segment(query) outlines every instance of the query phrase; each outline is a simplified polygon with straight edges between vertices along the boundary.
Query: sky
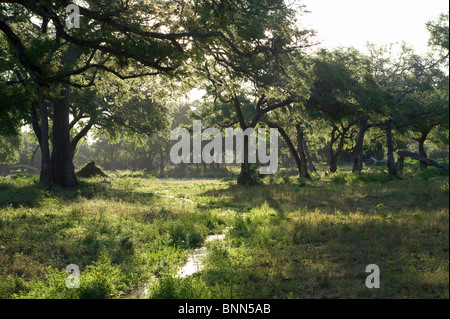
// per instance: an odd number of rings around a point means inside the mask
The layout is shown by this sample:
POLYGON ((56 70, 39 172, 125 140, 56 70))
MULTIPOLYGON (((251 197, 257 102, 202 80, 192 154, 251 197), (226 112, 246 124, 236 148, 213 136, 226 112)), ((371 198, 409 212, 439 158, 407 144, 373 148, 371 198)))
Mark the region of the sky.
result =
POLYGON ((426 52, 429 35, 425 23, 438 17, 440 13, 449 12, 449 0, 303 0, 302 2, 311 13, 300 18, 301 25, 315 29, 317 33, 317 37, 321 42, 320 46, 331 49, 338 46, 352 46, 364 52, 366 42, 378 44, 386 44, 404 41, 412 46, 418 54, 426 52))
MULTIPOLYGON (((301 0, 310 13, 299 18, 300 25, 317 31, 316 40, 320 41, 319 47, 324 47, 330 49, 341 46, 346 47, 352 46, 362 52, 366 52, 365 46, 367 42, 382 45, 404 41, 414 48, 416 53, 423 54, 427 51, 427 44, 429 36, 425 23, 436 18, 442 13, 449 12, 449 5, 448 0, 301 0)), ((189 95, 190 100, 200 99, 203 92, 195 89, 189 95)))

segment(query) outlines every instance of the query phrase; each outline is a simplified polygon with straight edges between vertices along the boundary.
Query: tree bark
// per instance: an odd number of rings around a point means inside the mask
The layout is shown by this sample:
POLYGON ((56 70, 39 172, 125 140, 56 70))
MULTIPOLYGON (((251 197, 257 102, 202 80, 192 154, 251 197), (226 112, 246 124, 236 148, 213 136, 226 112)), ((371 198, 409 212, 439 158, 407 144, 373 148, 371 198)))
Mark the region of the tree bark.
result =
POLYGON ((51 159, 50 155, 49 138, 49 126, 48 119, 47 108, 45 104, 45 97, 42 91, 38 88, 38 98, 39 108, 41 116, 40 136, 39 140, 41 149, 41 166, 40 183, 47 187, 53 187, 53 175, 51 159))
POLYGON ((308 167, 311 172, 316 172, 316 169, 313 163, 309 150, 306 140, 307 139, 303 139, 303 145, 306 157, 308 163, 308 167))
MULTIPOLYGON (((293 143, 288 135, 284 129, 278 125, 272 122, 266 121, 269 127, 278 129, 278 131, 283 138, 287 145, 294 160, 298 170, 299 176, 304 178, 311 179, 311 177, 308 172, 306 167, 306 158, 303 153, 303 161, 300 154, 300 153, 295 147, 293 143)), ((299 144, 299 150, 302 149, 303 151, 303 142, 301 148, 299 144)), ((299 126, 297 132, 301 132, 303 134, 299 126)), ((297 141, 300 143, 304 140, 303 139, 297 141)), ((296 127, 297 129, 297 124, 296 127)), ((282 161, 285 162, 287 161, 282 161)))
POLYGON ((344 127, 341 133, 339 133, 338 137, 335 135, 338 130, 336 126, 333 126, 332 136, 329 147, 329 160, 330 172, 334 174, 337 170, 337 164, 339 157, 343 150, 345 140, 346 136, 345 135, 351 127, 344 127), (334 153, 333 147, 335 140, 336 142, 339 138, 339 144, 336 153, 334 153))
MULTIPOLYGON (((82 138, 86 136, 90 129, 92 128, 93 124, 90 120, 89 122, 73 139, 71 143, 72 159, 75 155, 76 149, 78 144, 82 138)), ((70 132, 70 127, 69 130, 70 132)))
POLYGON ((363 168, 363 163, 362 159, 363 153, 364 140, 368 118, 369 117, 360 117, 358 123, 358 134, 356 144, 354 150, 353 156, 354 158, 352 171, 355 172, 361 172, 363 168))
MULTIPOLYGON (((244 142, 243 153, 244 151, 243 158, 244 160, 242 164, 241 162, 241 174, 249 174, 250 170, 250 166, 248 154, 249 147, 249 143, 248 136, 246 135, 244 135, 244 142)), ((242 128, 243 131, 245 131, 245 128, 242 128)))
POLYGON ((388 170, 389 174, 394 176, 397 175, 397 168, 394 157, 394 148, 393 144, 392 131, 393 121, 394 120, 390 119, 385 122, 386 123, 385 128, 386 135, 387 149, 387 162, 388 170))
POLYGON ((300 177, 310 178, 307 167, 307 161, 305 152, 304 147, 305 142, 304 139, 304 133, 301 129, 300 124, 295 124, 297 134, 298 152, 300 163, 300 168, 299 166, 300 173, 300 177))
POLYGON ((74 169, 73 160, 73 154, 71 146, 69 124, 70 100, 70 86, 67 84, 62 84, 62 88, 60 93, 60 97, 54 99, 53 104, 53 149, 51 157, 51 165, 52 179, 54 184, 63 187, 76 187, 78 184, 74 169))
POLYGON ((159 148, 160 156, 160 175, 163 176, 164 172, 164 154, 162 145, 160 145, 160 150, 159 148))
POLYGON ((449 170, 448 164, 441 164, 426 157, 421 156, 417 154, 407 151, 398 151, 397 153, 399 157, 399 165, 400 167, 400 164, 403 169, 403 165, 402 165, 404 157, 406 156, 419 161, 424 162, 429 165, 434 166, 439 169, 440 169, 444 170, 448 172, 449 170))
POLYGON ((332 158, 331 156, 329 167, 330 165, 330 172, 333 173, 337 172, 337 163, 338 157, 336 155, 332 155, 332 158))
POLYGON ((335 134, 336 136, 337 127, 335 126, 334 125, 331 133, 331 137, 328 147, 327 164, 330 165, 332 160, 333 154, 334 153, 333 146, 336 140, 335 134))
POLYGON ((33 166, 34 164, 34 160, 37 153, 40 148, 40 145, 38 145, 35 149, 30 160, 29 166, 33 166))
POLYGON ((397 166, 398 172, 402 173, 403 172, 404 164, 404 157, 403 155, 399 155, 398 157, 397 166))
MULTIPOLYGON (((428 134, 428 132, 422 132, 421 136, 418 140, 419 146, 419 155, 425 158, 429 158, 428 157, 425 150, 424 144, 427 138, 428 134)), ((428 164, 426 162, 422 161, 420 161, 419 167, 422 169, 426 169, 428 168, 428 164)))

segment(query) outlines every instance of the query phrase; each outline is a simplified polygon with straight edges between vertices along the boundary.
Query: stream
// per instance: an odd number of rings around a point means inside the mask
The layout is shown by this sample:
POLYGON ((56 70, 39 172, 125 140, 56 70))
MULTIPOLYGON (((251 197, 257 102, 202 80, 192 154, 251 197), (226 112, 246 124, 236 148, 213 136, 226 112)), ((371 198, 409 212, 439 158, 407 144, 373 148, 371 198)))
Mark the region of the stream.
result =
MULTIPOLYGON (((203 259, 206 255, 207 251, 207 247, 204 246, 199 248, 194 249, 190 254, 185 265, 178 270, 176 277, 180 278, 184 278, 190 276, 199 271, 203 269, 203 259)), ((145 284, 144 286, 131 293, 126 299, 144 299, 148 297, 148 290, 149 284, 145 284)), ((223 240, 225 237, 225 233, 221 234, 208 236, 205 240, 205 244, 206 243, 216 240, 223 240)), ((224 231, 227 232, 228 228, 224 231)), ((155 277, 153 280, 157 280, 155 277)))
MULTIPOLYGON (((207 247, 201 247, 194 250, 188 258, 187 263, 177 272, 177 277, 183 278, 191 275, 203 269, 203 259, 207 252, 207 247)), ((225 234, 221 234, 217 235, 213 235, 209 236, 205 239, 205 242, 210 242, 214 240, 222 240, 225 238, 225 234)))
MULTIPOLYGON (((203 259, 206 255, 207 251, 207 246, 203 246, 195 249, 190 253, 185 265, 178 270, 176 277, 180 278, 184 278, 190 276, 199 271, 203 269, 203 259)), ((149 283, 145 283, 144 286, 136 290, 129 295, 126 299, 144 299, 148 297, 148 293, 149 283)), ((206 243, 216 240, 222 240, 225 238, 225 234, 230 229, 225 229, 223 234, 209 235, 205 240, 205 244, 206 243)), ((157 194, 157 196, 162 197, 174 199, 189 203, 194 203, 201 204, 186 198, 176 197, 171 195, 167 195, 157 194)), ((155 277, 151 281, 157 280, 155 277)), ((168 190, 164 190, 163 192, 168 192, 168 190)))

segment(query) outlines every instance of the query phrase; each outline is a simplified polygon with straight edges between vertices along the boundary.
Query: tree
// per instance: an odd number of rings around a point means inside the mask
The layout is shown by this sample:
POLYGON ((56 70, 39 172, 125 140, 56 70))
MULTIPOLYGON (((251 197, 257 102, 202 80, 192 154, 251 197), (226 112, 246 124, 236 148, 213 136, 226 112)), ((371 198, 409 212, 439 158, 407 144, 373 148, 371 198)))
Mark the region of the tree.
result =
MULTIPOLYGON (((388 161, 387 160, 388 170, 391 175, 396 175, 397 169, 394 158, 394 150, 392 134, 393 127, 411 127, 413 132, 418 132, 420 136, 414 138, 418 141, 420 155, 426 158, 424 144, 430 131, 436 126, 446 123, 448 119, 448 94, 444 93, 448 90, 448 77, 442 73, 441 66, 448 66, 449 48, 448 14, 441 14, 437 20, 428 22, 426 26, 430 33, 429 45, 432 50, 426 56, 422 57, 415 54, 412 49, 408 47, 403 43, 396 57, 391 52, 392 46, 376 48, 372 45, 368 47, 370 52, 371 62, 375 71, 374 76, 378 83, 391 93, 391 101, 388 105, 388 118, 383 122, 372 126, 384 125, 386 134, 388 161)), ((426 167, 426 163, 421 163, 422 168, 426 167)))
POLYGON ((436 20, 427 22, 426 27, 430 34, 430 38, 428 44, 431 49, 438 52, 438 60, 445 61, 448 68, 448 61, 450 49, 449 42, 449 12, 440 14, 436 20))
MULTIPOLYGON (((73 147, 89 130, 93 123, 89 123, 79 131, 80 136, 71 139, 70 131, 74 126, 69 120, 69 114, 77 119, 82 112, 70 105, 73 88, 93 87, 98 79, 110 73, 121 79, 135 78, 163 74, 173 76, 184 74, 183 65, 188 58, 200 59, 203 53, 203 47, 197 44, 205 42, 220 44, 238 54, 250 56, 251 52, 240 51, 220 28, 221 18, 227 12, 213 11, 214 19, 204 23, 212 15, 206 8, 211 6, 209 1, 195 1, 187 3, 181 3, 177 1, 137 1, 132 3, 120 1, 111 3, 95 0, 85 1, 79 7, 81 18, 80 28, 68 29, 65 21, 67 16, 66 11, 69 1, 0 1, 0 31, 8 41, 10 61, 8 71, 9 85, 32 85, 35 92, 35 104, 31 106, 28 113, 43 153, 41 181, 49 187, 53 184, 65 187, 77 186, 72 159, 74 154, 73 147), (52 151, 51 156, 48 138, 52 131, 52 151), (50 121, 53 126, 50 131, 49 125, 50 121)), ((0 118, 6 117, 3 111, 0 118)))
MULTIPOLYGON (((428 158, 425 148, 425 144, 431 132, 435 127, 448 125, 449 118, 448 103, 449 105, 448 90, 448 75, 446 75, 438 68, 426 70, 427 76, 425 76, 421 86, 412 94, 407 98, 408 111, 405 115, 409 130, 407 131, 413 134, 413 140, 417 141, 418 145, 419 155, 424 158, 428 158)), ((427 168, 428 166, 426 162, 420 161, 420 168, 427 168)))
POLYGON ((311 172, 316 170, 310 158, 306 143, 305 134, 305 119, 303 107, 303 103, 296 103, 271 113, 265 121, 265 122, 269 127, 278 129, 279 133, 283 138, 295 162, 300 177, 311 179, 310 171, 311 172))
POLYGON ((337 162, 343 150, 347 139, 352 139, 354 132, 354 126, 358 125, 359 131, 354 153, 356 170, 362 169, 362 149, 367 122, 370 116, 375 110, 374 106, 379 104, 377 91, 368 93, 373 90, 374 82, 370 75, 370 64, 367 58, 353 48, 342 48, 330 52, 324 49, 318 51, 312 61, 314 66, 312 70, 313 83, 310 97, 307 104, 307 110, 313 118, 325 120, 331 126, 330 137, 328 144, 328 162, 331 172, 337 172, 337 162))
MULTIPOLYGON (((278 109, 286 107, 294 102, 302 100, 305 93, 304 78, 293 65, 300 59, 302 49, 312 45, 311 40, 313 33, 309 30, 299 30, 295 25, 295 8, 287 6, 284 1, 261 1, 238 4, 230 3, 232 15, 227 26, 232 38, 238 47, 239 51, 252 50, 253 55, 243 55, 215 44, 205 43, 205 51, 209 52, 208 58, 195 69, 209 82, 204 86, 210 99, 206 101, 213 105, 208 111, 204 109, 201 118, 205 118, 206 111, 213 116, 208 118, 221 127, 238 126, 241 130, 253 129, 261 123, 276 125, 270 121, 268 115, 278 109)), ((250 169, 250 164, 248 160, 248 137, 244 136, 244 158, 239 179, 244 184, 251 183, 253 174, 250 169)))
POLYGON ((19 158, 19 147, 17 147, 21 144, 20 137, 16 135, 4 136, 0 135, 0 165, 3 164, 13 164, 17 162, 19 158))
MULTIPOLYGON (((386 104, 387 108, 384 114, 385 119, 378 123, 374 123, 370 126, 384 127, 386 140, 387 156, 387 164, 389 175, 396 175, 398 170, 395 162, 394 153, 393 131, 396 126, 405 125, 405 115, 408 111, 409 107, 407 102, 410 95, 413 94, 422 83, 426 70, 434 63, 415 54, 413 50, 404 43, 402 43, 398 50, 397 54, 392 53, 393 45, 377 47, 368 44, 369 54, 374 71, 374 76, 378 84, 385 89, 388 99, 386 104)), ((420 118, 422 114, 416 114, 415 117, 420 118)))

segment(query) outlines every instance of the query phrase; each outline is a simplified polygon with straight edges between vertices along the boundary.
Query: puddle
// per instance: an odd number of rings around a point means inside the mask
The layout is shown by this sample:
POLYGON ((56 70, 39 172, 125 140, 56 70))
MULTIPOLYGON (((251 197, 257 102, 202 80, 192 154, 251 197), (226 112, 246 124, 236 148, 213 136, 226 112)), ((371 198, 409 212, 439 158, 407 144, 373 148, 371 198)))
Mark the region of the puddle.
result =
POLYGON ((189 257, 186 264, 181 268, 177 274, 177 277, 183 278, 192 275, 197 272, 201 270, 202 270, 203 266, 202 264, 202 260, 206 254, 207 250, 205 246, 200 248, 194 250, 194 251, 189 257))
MULTIPOLYGON (((190 255, 186 263, 177 273, 177 277, 184 278, 194 274, 199 271, 203 268, 203 259, 207 252, 207 247, 201 247, 194 250, 190 255)), ((124 298, 128 299, 146 299, 148 296, 149 282, 142 287, 136 290, 129 295, 124 298)), ((225 233, 230 229, 225 229, 223 234, 213 235, 208 236, 205 240, 205 242, 210 242, 216 240, 223 240, 225 237, 225 233)), ((157 280, 154 276, 151 280, 157 280)))
POLYGON ((191 199, 177 197, 170 195, 158 195, 156 196, 167 198, 175 199, 190 203, 194 203, 194 201, 190 200, 191 199))
MULTIPOLYGON (((203 269, 203 259, 207 252, 207 247, 202 247, 194 250, 189 257, 186 264, 181 268, 177 274, 177 277, 183 278, 191 275, 203 269)), ((205 242, 210 242, 216 240, 222 240, 225 238, 225 234, 221 234, 217 235, 213 235, 209 236, 205 239, 205 242)))

